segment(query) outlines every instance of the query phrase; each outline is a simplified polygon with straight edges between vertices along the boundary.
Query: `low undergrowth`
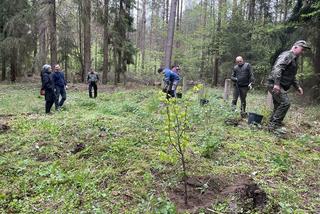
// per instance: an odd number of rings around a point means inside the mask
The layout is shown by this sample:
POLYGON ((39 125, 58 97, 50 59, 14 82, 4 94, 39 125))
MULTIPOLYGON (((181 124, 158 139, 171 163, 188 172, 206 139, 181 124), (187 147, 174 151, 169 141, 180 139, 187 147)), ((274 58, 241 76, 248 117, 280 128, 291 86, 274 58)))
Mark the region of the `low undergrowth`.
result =
MULTIPOLYGON (((248 208, 244 205, 250 202, 236 201, 234 195, 206 200, 206 206, 195 210, 191 208, 180 209, 171 192, 180 187, 182 179, 179 159, 167 142, 163 131, 165 118, 161 111, 165 106, 160 102, 157 88, 138 88, 130 90, 120 88, 112 93, 105 92, 98 94, 98 99, 89 99, 86 91, 69 90, 64 109, 51 115, 45 115, 43 97, 38 96, 38 86, 0 85, 0 127, 5 127, 0 130, 0 211, 6 213, 49 213, 53 211, 59 213, 171 213, 184 212, 207 213, 213 212, 220 213, 236 212, 241 213, 320 213, 319 200, 320 186, 319 182, 320 140, 319 106, 303 107, 297 104, 293 105, 285 121, 289 134, 287 139, 278 138, 262 128, 249 127, 245 121, 240 119, 238 113, 231 110, 230 105, 221 99, 221 90, 207 90, 208 103, 200 105, 198 96, 193 96, 189 107, 190 139, 186 160, 190 178, 217 178, 216 182, 222 178, 226 183, 218 188, 237 184, 237 178, 244 176, 249 178, 266 194, 267 202, 263 208, 248 208), (232 126, 225 124, 226 118, 238 120, 239 124, 232 126)), ((250 111, 265 115, 269 113, 265 106, 265 95, 257 91, 248 95, 248 107, 250 111)), ((193 189, 203 195, 207 189, 215 192, 204 184, 193 189)))

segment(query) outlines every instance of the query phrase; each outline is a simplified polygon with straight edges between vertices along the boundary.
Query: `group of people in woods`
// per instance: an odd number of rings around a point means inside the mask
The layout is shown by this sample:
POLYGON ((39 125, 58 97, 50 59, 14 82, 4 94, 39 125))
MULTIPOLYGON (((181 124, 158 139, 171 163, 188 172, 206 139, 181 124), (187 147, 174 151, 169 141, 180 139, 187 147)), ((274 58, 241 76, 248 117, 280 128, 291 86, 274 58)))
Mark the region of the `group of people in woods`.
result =
MULTIPOLYGON (((303 53, 305 49, 311 49, 305 40, 299 40, 294 43, 291 49, 280 54, 274 64, 266 83, 268 91, 272 94, 272 97, 274 106, 272 114, 270 118, 268 127, 269 131, 276 131, 283 126, 282 122, 286 115, 286 114, 290 107, 290 103, 288 95, 288 91, 292 85, 297 90, 300 95, 303 95, 303 91, 296 78, 298 66, 298 57, 303 53)), ((247 115, 246 110, 246 99, 248 90, 252 89, 254 81, 254 77, 251 65, 243 60, 243 57, 239 56, 236 59, 236 65, 234 66, 231 78, 234 84, 233 98, 231 103, 233 108, 236 108, 238 98, 240 97, 241 107, 241 116, 244 117, 247 115)), ((176 92, 177 86, 180 80, 180 68, 177 66, 172 66, 171 69, 167 68, 160 68, 157 72, 164 74, 164 86, 163 91, 172 96, 170 97, 176 97, 176 92)))
MULTIPOLYGON (((45 97, 45 112, 50 115, 53 104, 55 104, 56 111, 61 111, 61 107, 62 107, 66 99, 66 91, 68 88, 66 79, 64 73, 61 69, 59 64, 56 64, 52 69, 51 65, 45 64, 42 69, 41 75, 42 87, 41 89, 42 93, 45 97)), ((98 74, 91 69, 91 70, 87 76, 87 80, 89 92, 89 97, 97 98, 97 83, 99 80, 98 74), (92 97, 92 88, 94 90, 94 94, 92 97)))
MULTIPOLYGON (((283 126, 282 122, 286 115, 286 114, 290 107, 290 103, 288 95, 288 91, 292 85, 297 90, 300 95, 303 95, 303 91, 296 78, 298 63, 297 61, 299 56, 303 53, 305 49, 311 49, 305 40, 299 40, 293 44, 291 49, 280 54, 274 64, 271 72, 267 80, 267 89, 272 95, 274 107, 272 114, 270 118, 268 127, 270 131, 275 131, 283 126)), ((58 64, 54 66, 54 72, 52 73, 51 65, 45 64, 41 73, 42 81, 42 88, 45 92, 45 112, 50 114, 51 108, 55 103, 55 109, 59 111, 63 105, 66 99, 66 89, 68 88, 64 73, 61 70, 58 64)), ((236 108, 238 98, 240 97, 241 107, 241 116, 244 117, 247 115, 246 110, 246 99, 248 91, 251 89, 254 82, 254 77, 251 65, 243 60, 243 57, 239 56, 236 59, 236 64, 233 69, 231 79, 234 83, 234 87, 232 103, 232 108, 236 108)), ((175 65, 170 68, 162 68, 158 69, 158 73, 162 73, 164 77, 163 81, 164 85, 163 91, 170 97, 176 98, 177 96, 176 90, 180 80, 180 67, 175 65)), ((100 80, 98 74, 91 69, 91 70, 87 76, 87 80, 90 98, 97 98, 97 82, 100 80), (92 96, 92 89, 94 90, 94 94, 92 96)))
MULTIPOLYGON (((297 90, 300 95, 303 95, 303 91, 296 78, 298 66, 298 57, 303 53, 305 49, 311 49, 305 40, 299 40, 293 44, 290 50, 282 52, 278 57, 274 64, 266 83, 268 91, 272 94, 272 98, 274 107, 270 118, 268 127, 269 131, 278 131, 283 125, 283 121, 290 107, 290 103, 288 95, 288 91, 292 85, 297 90)), ((234 83, 234 90, 232 104, 235 107, 239 96, 240 96, 241 106, 241 115, 246 116, 246 99, 247 93, 252 87, 254 79, 252 69, 250 63, 244 63, 242 56, 237 56, 236 61, 237 65, 234 67, 231 79, 234 83)))

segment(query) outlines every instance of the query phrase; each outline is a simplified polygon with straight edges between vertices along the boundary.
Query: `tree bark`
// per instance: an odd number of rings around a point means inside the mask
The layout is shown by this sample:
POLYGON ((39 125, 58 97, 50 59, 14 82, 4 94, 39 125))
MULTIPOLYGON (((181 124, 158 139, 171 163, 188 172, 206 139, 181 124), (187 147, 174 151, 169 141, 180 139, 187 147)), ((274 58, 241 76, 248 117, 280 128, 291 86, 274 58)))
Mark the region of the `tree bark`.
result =
POLYGON ((79 0, 78 3, 78 15, 79 21, 78 25, 79 29, 78 31, 79 41, 79 56, 78 56, 81 69, 81 73, 80 71, 81 76, 81 80, 83 83, 85 79, 84 78, 86 74, 85 71, 83 56, 83 41, 82 36, 83 38, 82 21, 83 17, 82 15, 83 13, 82 0, 79 0))
MULTIPOLYGON (((179 17, 180 25, 179 23, 180 27, 182 23, 183 9, 183 0, 180 0, 180 19, 179 17)), ((178 13, 178 15, 179 15, 179 14, 178 13)))
POLYGON ((6 77, 6 58, 4 54, 4 51, 2 51, 2 71, 1 80, 4 81, 5 81, 6 77))
POLYGON ((165 50, 165 54, 164 63, 165 67, 170 67, 172 54, 172 48, 174 36, 175 21, 176 11, 177 0, 172 0, 171 3, 170 15, 170 19, 168 25, 168 30, 166 44, 165 50))
POLYGON ((17 63, 18 51, 16 47, 12 47, 11 50, 10 66, 11 70, 11 76, 10 78, 11 82, 15 82, 16 81, 17 73, 17 63))
MULTIPOLYGON (((319 84, 320 85, 320 53, 320 31, 318 27, 315 33, 314 31, 314 41, 313 39, 312 44, 314 48, 313 61, 313 65, 315 73, 317 76, 319 84)), ((320 92, 318 89, 319 93, 320 93, 320 92)), ((318 98, 319 100, 319 97, 318 98)))
POLYGON ((233 0, 232 3, 232 18, 234 18, 236 14, 237 10, 237 0, 233 0))
POLYGON ((180 28, 180 0, 177 0, 177 10, 176 15, 177 13, 176 18, 176 28, 178 32, 180 28))
MULTIPOLYGON (((205 41, 205 32, 203 35, 202 41, 201 56, 200 73, 200 78, 201 80, 204 76, 204 72, 205 56, 205 49, 206 49, 204 41, 205 41)), ((207 10, 208 0, 204 0, 203 5, 203 14, 204 14, 202 22, 203 22, 203 29, 206 29, 207 21, 207 10)))
POLYGON ((141 34, 140 19, 140 15, 139 17, 140 11, 139 12, 140 8, 139 10, 140 5, 140 1, 138 0, 137 0, 136 19, 137 24, 136 29, 137 29, 136 34, 136 46, 139 48, 141 48, 140 37, 141 39, 141 34))
POLYGON ((214 57, 214 69, 213 80, 212 84, 213 86, 217 86, 218 84, 219 66, 219 61, 220 55, 219 57, 220 51, 220 43, 221 31, 222 15, 222 11, 224 3, 224 0, 219 0, 218 12, 217 27, 216 42, 217 44, 214 57))
POLYGON ((251 21, 254 21, 255 19, 255 0, 250 0, 249 3, 248 15, 248 19, 251 21))
POLYGON ((69 54, 65 53, 65 57, 64 58, 65 62, 65 66, 63 67, 65 67, 64 70, 65 76, 65 80, 68 81, 68 55, 69 54))
POLYGON ((287 19, 288 9, 288 0, 284 0, 284 10, 283 21, 284 23, 287 19))
POLYGON ((169 0, 166 0, 165 7, 165 18, 166 24, 168 24, 169 18, 169 0))
POLYGON ((50 29, 50 37, 49 35, 50 41, 50 48, 51 64, 52 66, 56 64, 57 64, 57 44, 56 27, 56 2, 55 0, 51 0, 49 1, 50 7, 50 19, 49 17, 50 25, 49 23, 50 29))
POLYGON ((85 74, 89 73, 91 68, 91 1, 89 0, 84 0, 83 3, 84 3, 83 8, 83 17, 84 37, 84 71, 85 71, 82 75, 82 82, 84 82, 85 78, 85 74))
POLYGON ((115 47, 113 49, 113 55, 114 71, 114 85, 117 85, 118 81, 116 80, 118 79, 117 74, 119 73, 119 69, 118 67, 119 65, 117 57, 117 51, 115 47))
POLYGON ((39 34, 39 61, 41 66, 45 64, 46 63, 47 55, 47 48, 46 42, 47 44, 46 33, 46 27, 45 23, 41 23, 40 25, 39 34))
POLYGON ((103 51, 104 55, 103 58, 103 74, 102 83, 105 84, 106 84, 108 79, 107 76, 109 71, 108 67, 109 69, 108 63, 109 65, 109 32, 108 28, 109 24, 109 0, 104 0, 104 32, 103 51))
POLYGON ((155 0, 152 0, 151 5, 151 18, 150 31, 149 46, 150 49, 153 49, 153 36, 155 17, 154 19, 155 15, 155 10, 156 4, 155 0))
POLYGON ((142 66, 142 69, 144 69, 145 59, 145 49, 146 27, 146 0, 143 0, 142 5, 143 3, 142 8, 142 27, 141 44, 141 51, 142 57, 141 55, 142 63, 141 61, 142 66))

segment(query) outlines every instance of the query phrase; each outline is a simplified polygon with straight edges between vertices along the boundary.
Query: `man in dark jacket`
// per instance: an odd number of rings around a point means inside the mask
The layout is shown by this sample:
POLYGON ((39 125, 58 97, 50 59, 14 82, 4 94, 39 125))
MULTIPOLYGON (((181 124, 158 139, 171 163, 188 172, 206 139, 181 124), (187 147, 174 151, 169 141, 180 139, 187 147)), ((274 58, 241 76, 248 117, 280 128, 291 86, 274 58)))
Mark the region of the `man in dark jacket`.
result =
POLYGON ((62 72, 58 63, 57 65, 56 63, 55 68, 53 75, 53 79, 55 86, 55 93, 56 97, 55 102, 55 106, 56 110, 60 110, 64 103, 66 99, 66 92, 67 84, 65 78, 65 76, 63 70, 62 72), (61 96, 61 101, 60 98, 60 94, 61 96))
POLYGON ((252 71, 251 65, 248 63, 244 63, 243 57, 239 56, 237 58, 236 56, 236 61, 237 65, 233 67, 233 72, 231 78, 231 79, 234 83, 234 88, 232 104, 233 107, 236 107, 238 98, 240 95, 241 105, 241 116, 245 116, 246 114, 246 99, 248 90, 252 88, 252 84, 254 80, 254 77, 252 71))
POLYGON ((51 71, 52 71, 51 66, 47 64, 45 64, 42 69, 41 75, 42 85, 42 89, 46 90, 45 91, 45 111, 48 115, 50 113, 51 109, 52 106, 55 101, 54 83, 51 71))
POLYGON ((92 98, 92 87, 94 90, 94 98, 98 97, 97 96, 97 82, 99 81, 99 77, 98 74, 91 69, 87 77, 87 81, 89 86, 89 97, 92 98))
POLYGON ((303 90, 300 86, 296 78, 298 64, 297 60, 299 56, 303 53, 304 49, 309 49, 310 48, 304 40, 300 40, 295 42, 291 49, 280 54, 277 59, 267 80, 267 84, 268 90, 272 95, 274 107, 273 112, 270 118, 269 127, 270 131, 276 130, 282 126, 282 122, 286 114, 290 107, 290 103, 287 92, 292 85, 297 91, 301 95, 303 95, 303 90))

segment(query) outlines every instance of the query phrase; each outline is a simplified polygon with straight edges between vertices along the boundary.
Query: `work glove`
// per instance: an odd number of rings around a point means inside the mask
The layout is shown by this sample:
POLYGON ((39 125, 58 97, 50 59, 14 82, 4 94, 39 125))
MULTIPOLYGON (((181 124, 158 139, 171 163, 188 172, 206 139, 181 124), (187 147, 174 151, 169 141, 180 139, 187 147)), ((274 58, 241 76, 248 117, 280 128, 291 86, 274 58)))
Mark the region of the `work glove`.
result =
POLYGON ((252 84, 251 82, 248 86, 249 90, 252 90, 253 88, 252 84))

